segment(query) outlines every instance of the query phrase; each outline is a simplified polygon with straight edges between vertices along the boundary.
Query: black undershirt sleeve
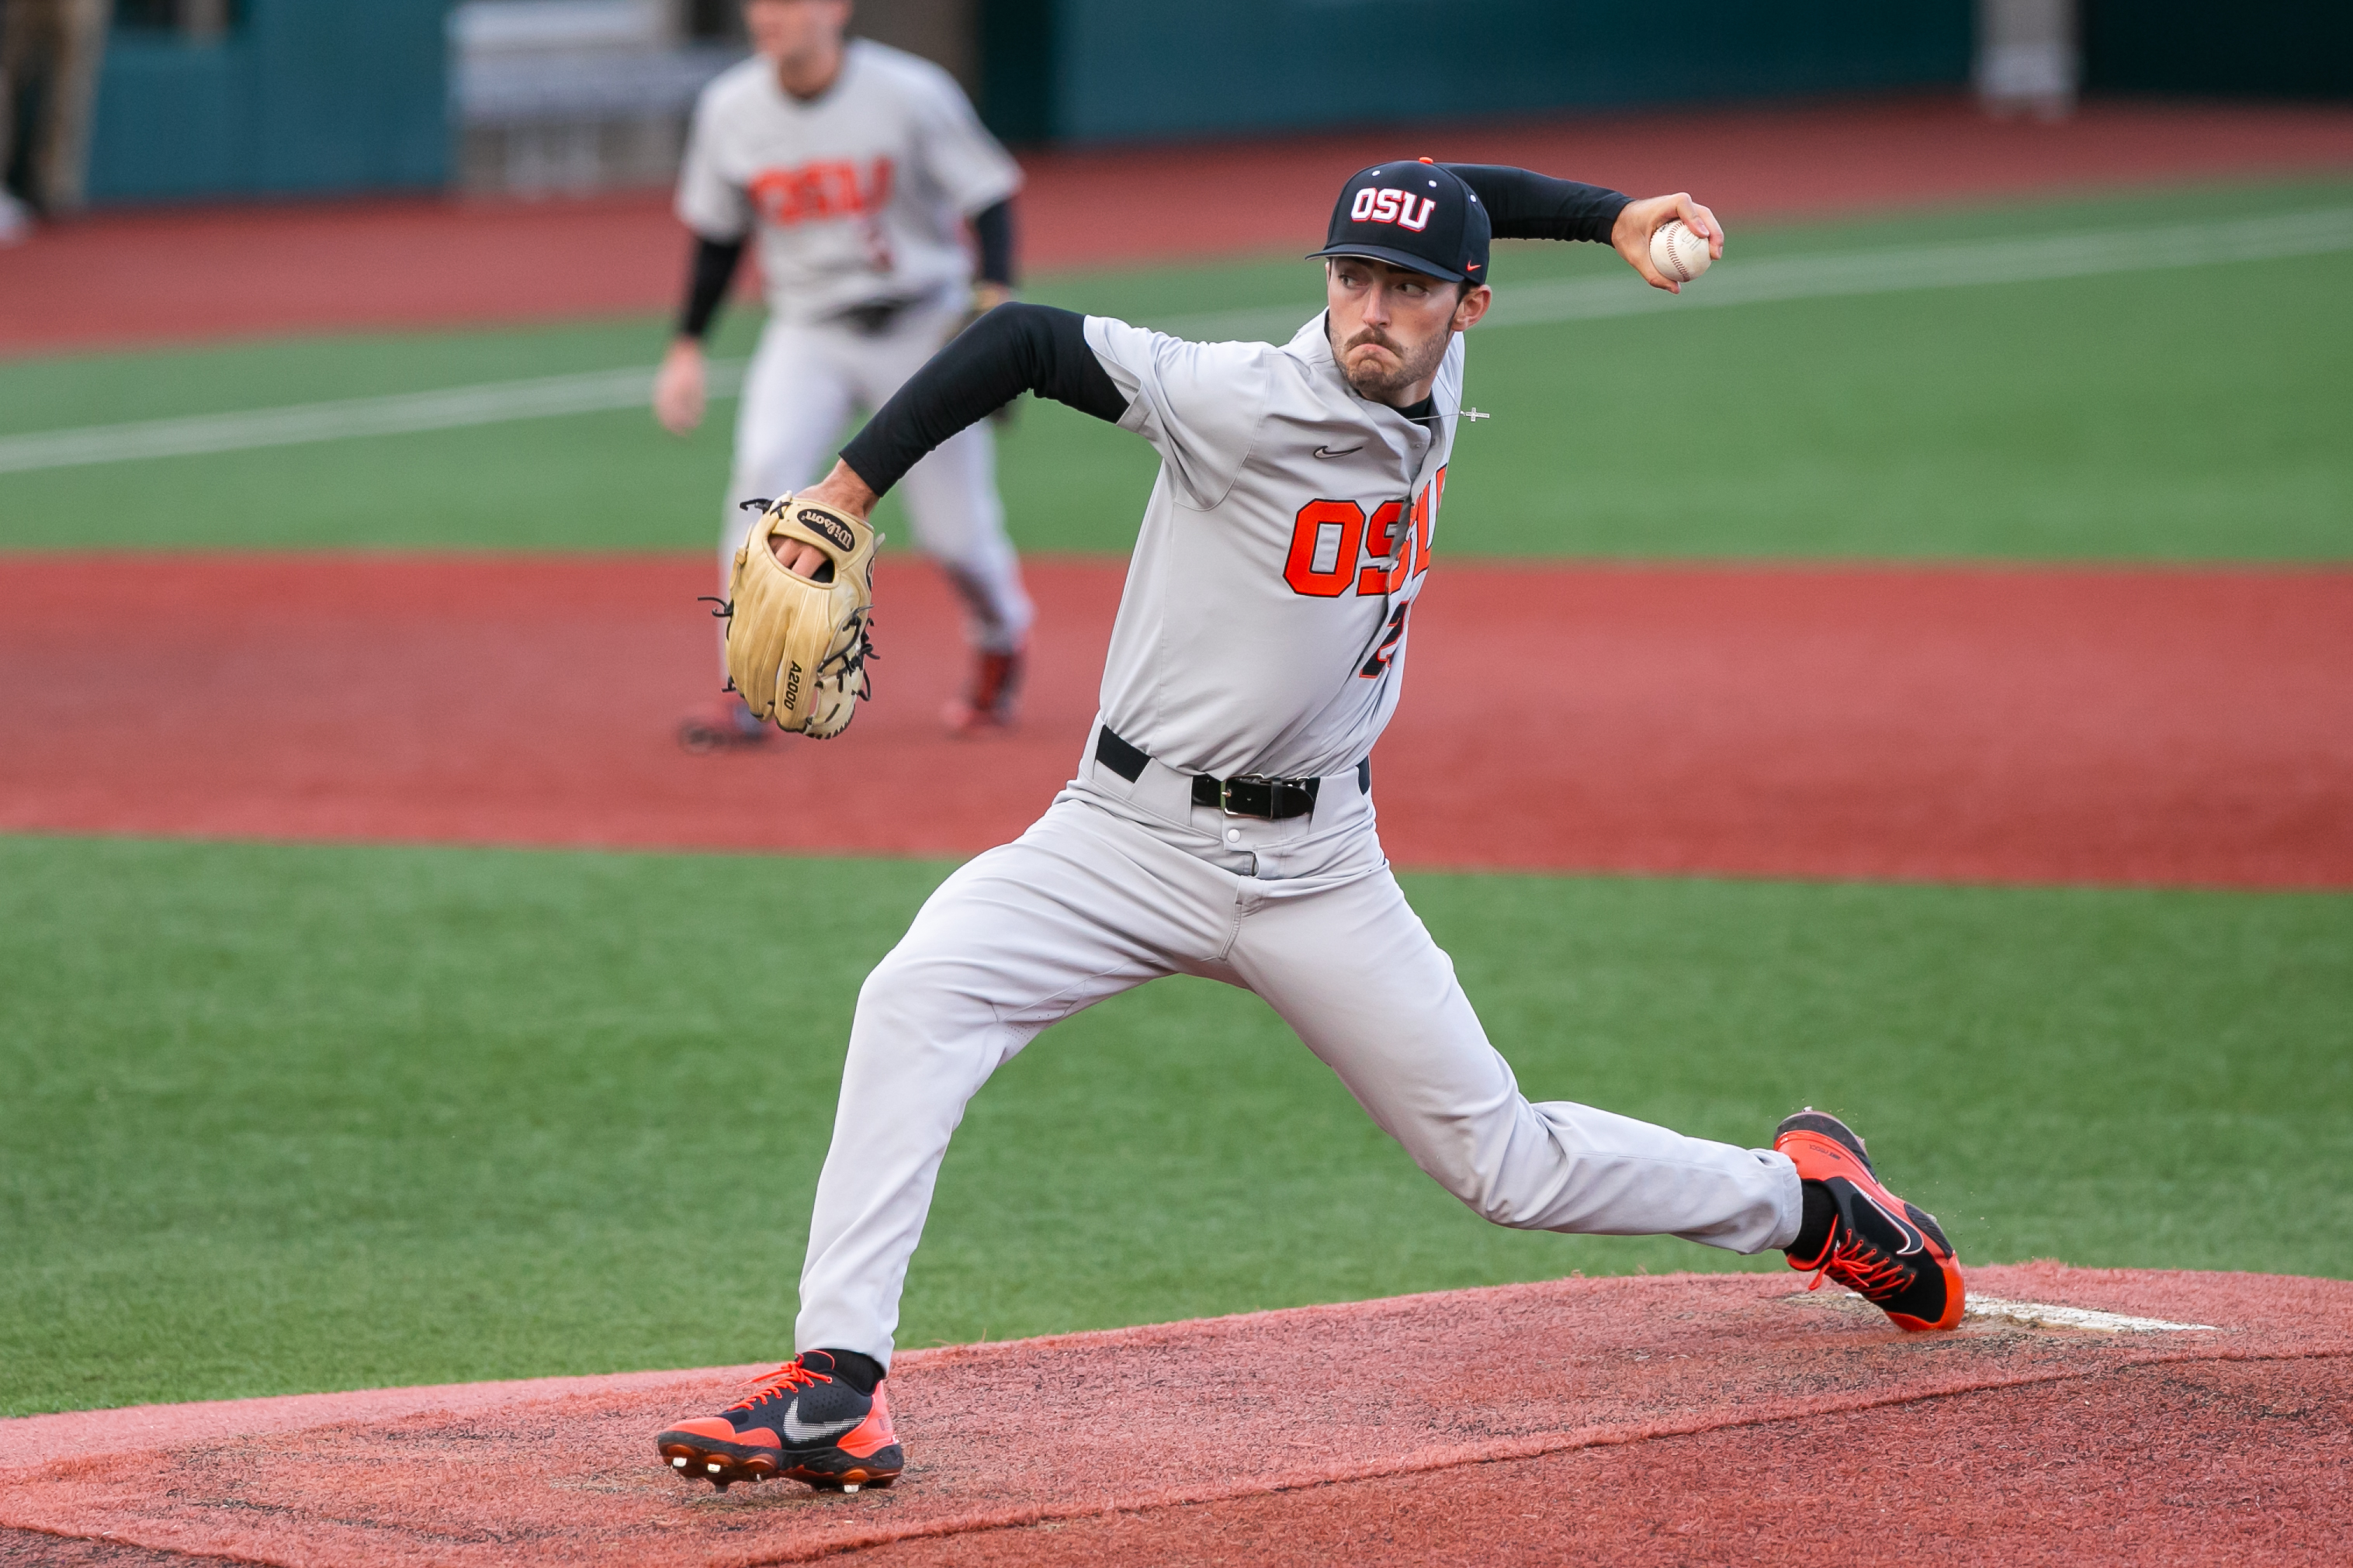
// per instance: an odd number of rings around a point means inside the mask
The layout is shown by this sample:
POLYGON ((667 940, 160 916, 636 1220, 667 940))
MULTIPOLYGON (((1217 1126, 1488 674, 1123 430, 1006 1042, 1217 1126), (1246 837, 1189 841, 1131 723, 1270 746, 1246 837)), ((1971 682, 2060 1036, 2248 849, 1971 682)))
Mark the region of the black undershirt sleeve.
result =
POLYGON ((1446 169, 1470 185, 1487 210, 1494 238, 1528 238, 1608 243, 1617 216, 1631 199, 1613 190, 1555 178, 1513 166, 1446 164, 1446 169))
POLYGON ((972 216, 969 219, 978 248, 978 278, 983 281, 998 284, 1009 289, 1014 285, 1014 230, 1009 199, 997 203, 972 216))
POLYGON ((839 456, 879 495, 887 492, 918 459, 1028 390, 1112 423, 1125 416, 1129 404, 1084 338, 1082 315, 1061 309, 1012 302, 985 314, 944 347, 891 397, 839 456))
POLYGON ((678 321, 678 334, 699 341, 704 337, 722 303, 746 245, 744 239, 722 241, 697 235, 691 266, 689 289, 678 321))

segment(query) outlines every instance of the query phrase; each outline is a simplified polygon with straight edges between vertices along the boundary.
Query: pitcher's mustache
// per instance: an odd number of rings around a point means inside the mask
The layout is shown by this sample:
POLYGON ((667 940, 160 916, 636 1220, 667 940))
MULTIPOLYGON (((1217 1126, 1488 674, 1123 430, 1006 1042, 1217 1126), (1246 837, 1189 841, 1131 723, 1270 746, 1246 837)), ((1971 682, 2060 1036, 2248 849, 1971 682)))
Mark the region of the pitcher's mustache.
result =
POLYGON ((1343 346, 1343 355, 1357 347, 1369 344, 1382 347, 1402 358, 1402 351, 1397 343, 1384 332, 1376 328, 1366 328, 1351 337, 1343 346))

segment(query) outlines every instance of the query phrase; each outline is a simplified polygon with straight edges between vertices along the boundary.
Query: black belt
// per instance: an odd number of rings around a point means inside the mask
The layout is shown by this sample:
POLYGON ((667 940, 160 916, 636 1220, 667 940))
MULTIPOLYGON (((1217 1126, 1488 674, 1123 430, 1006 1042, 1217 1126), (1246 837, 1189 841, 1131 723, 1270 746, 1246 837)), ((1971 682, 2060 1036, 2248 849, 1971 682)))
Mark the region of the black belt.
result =
POLYGON ((914 307, 927 302, 930 295, 878 300, 839 310, 832 319, 848 325, 862 335, 875 336, 889 329, 902 313, 914 307))
MULTIPOLYGON (((1220 780, 1209 775, 1195 775, 1190 782, 1193 805, 1214 807, 1226 815, 1282 820, 1307 815, 1314 809, 1320 789, 1321 778, 1279 779, 1252 774, 1220 780)), ((1149 760, 1148 754, 1103 725, 1099 731, 1095 759, 1132 784, 1138 780, 1149 760)), ((1361 794, 1369 792, 1369 758, 1360 761, 1356 770, 1361 794)))

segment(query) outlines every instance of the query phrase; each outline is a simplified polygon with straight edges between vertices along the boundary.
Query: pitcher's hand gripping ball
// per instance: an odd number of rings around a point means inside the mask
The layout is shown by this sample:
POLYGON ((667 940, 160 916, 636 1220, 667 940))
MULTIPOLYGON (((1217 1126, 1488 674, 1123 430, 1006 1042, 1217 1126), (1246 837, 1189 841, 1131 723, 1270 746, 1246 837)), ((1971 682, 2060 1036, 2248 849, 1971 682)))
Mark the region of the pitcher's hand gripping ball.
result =
POLYGON ((1650 248, 1652 263, 1663 276, 1679 284, 1691 282, 1705 272, 1712 264, 1709 243, 1677 218, 1662 225, 1651 236, 1650 248))
POLYGON ((718 613, 726 619, 725 653, 729 679, 754 717, 815 738, 831 738, 849 727, 860 700, 870 694, 865 663, 875 656, 871 638, 873 556, 879 536, 870 525, 836 509, 786 496, 770 503, 733 558, 728 599, 718 613), (812 545, 825 557, 815 580, 788 572, 777 560, 770 542, 782 537, 812 545))

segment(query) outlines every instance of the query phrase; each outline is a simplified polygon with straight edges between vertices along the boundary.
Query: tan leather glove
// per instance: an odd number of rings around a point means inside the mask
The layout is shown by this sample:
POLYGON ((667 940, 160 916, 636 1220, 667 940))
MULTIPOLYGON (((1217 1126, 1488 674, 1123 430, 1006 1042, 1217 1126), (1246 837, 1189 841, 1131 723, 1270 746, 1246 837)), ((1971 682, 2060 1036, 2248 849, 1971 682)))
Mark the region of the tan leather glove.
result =
POLYGON ((816 738, 831 738, 849 727, 860 699, 871 694, 865 662, 874 655, 871 638, 873 560, 879 536, 870 525, 838 510, 788 496, 772 501, 734 557, 724 616, 726 665, 731 682, 755 717, 816 738), (777 561, 769 542, 778 536, 811 544, 827 557, 816 582, 787 571, 777 561))

